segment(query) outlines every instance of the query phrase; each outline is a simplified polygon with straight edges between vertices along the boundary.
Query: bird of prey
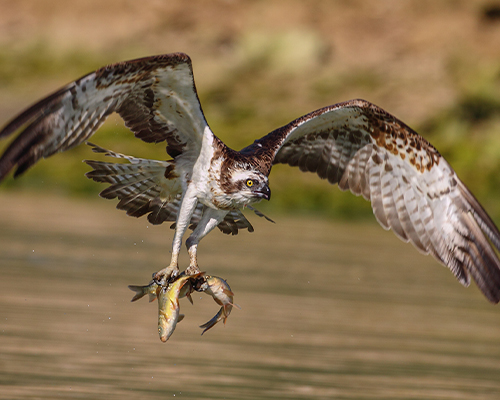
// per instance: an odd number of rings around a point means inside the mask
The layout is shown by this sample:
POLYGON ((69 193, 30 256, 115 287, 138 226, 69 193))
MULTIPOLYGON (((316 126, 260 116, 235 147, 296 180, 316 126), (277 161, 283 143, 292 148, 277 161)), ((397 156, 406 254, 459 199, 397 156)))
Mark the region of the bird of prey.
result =
POLYGON ((14 168, 17 177, 40 159, 71 148, 87 140, 112 112, 117 112, 136 137, 146 142, 165 142, 170 161, 159 161, 134 158, 93 146, 94 151, 127 161, 123 163, 86 161, 94 169, 86 175, 95 180, 112 184, 100 194, 106 198, 119 198, 118 207, 135 217, 147 214, 150 222, 176 221, 170 265, 153 275, 161 284, 171 280, 179 273, 178 258, 183 237, 189 226, 194 230, 185 242, 191 259, 186 274, 198 273, 197 246, 200 240, 217 226, 225 233, 237 233, 238 229, 254 230, 240 210, 263 199, 271 198, 268 177, 274 164, 282 163, 315 173, 321 178, 370 201, 376 218, 382 227, 392 230, 403 241, 410 242, 421 252, 430 254, 450 269, 463 286, 469 285, 471 276, 489 301, 500 302, 500 262, 496 252, 500 247, 500 232, 483 208, 436 149, 404 123, 372 103, 362 100, 352 100, 318 109, 275 130, 239 151, 232 150, 213 134, 203 114, 194 83, 191 60, 185 53, 174 53, 113 64, 97 70, 71 83, 35 104, 16 117, 0 131, 0 138, 19 132, 0 158, 0 181, 14 168))

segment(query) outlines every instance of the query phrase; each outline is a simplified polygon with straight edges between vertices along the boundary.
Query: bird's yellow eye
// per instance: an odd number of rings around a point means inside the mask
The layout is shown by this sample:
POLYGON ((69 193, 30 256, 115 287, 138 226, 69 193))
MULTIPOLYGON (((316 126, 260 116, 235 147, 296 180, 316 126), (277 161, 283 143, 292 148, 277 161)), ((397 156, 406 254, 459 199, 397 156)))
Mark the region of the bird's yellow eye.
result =
POLYGON ((246 181, 247 188, 248 187, 252 187, 254 183, 253 180, 249 179, 246 181))

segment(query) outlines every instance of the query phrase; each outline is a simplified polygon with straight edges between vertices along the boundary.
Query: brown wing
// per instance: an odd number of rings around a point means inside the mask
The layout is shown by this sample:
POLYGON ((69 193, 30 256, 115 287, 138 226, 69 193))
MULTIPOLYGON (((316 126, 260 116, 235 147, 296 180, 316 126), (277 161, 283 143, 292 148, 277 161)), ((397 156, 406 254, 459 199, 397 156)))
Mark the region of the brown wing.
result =
POLYGON ((243 154, 253 154, 263 170, 269 172, 272 163, 282 163, 297 166, 303 171, 315 172, 322 178, 370 201, 376 218, 385 229, 392 229, 403 241, 409 241, 422 252, 431 254, 450 269, 463 285, 469 285, 471 275, 487 298, 494 303, 500 302, 500 263, 494 248, 500 249, 500 232, 479 203, 459 179, 454 171, 432 145, 403 123, 377 106, 363 100, 354 100, 321 109, 299 118, 269 134, 243 150, 243 154))
POLYGON ((100 69, 73 82, 24 111, 0 131, 0 138, 9 136, 22 128, 20 133, 7 149, 0 159, 0 181, 16 166, 15 176, 19 175, 41 158, 73 147, 81 143, 92 135, 112 112, 118 112, 137 137, 147 142, 156 142, 167 141, 167 151, 173 158, 186 150, 199 151, 204 133, 211 135, 202 111, 195 88, 190 57, 181 53, 146 58, 110 65, 100 69))

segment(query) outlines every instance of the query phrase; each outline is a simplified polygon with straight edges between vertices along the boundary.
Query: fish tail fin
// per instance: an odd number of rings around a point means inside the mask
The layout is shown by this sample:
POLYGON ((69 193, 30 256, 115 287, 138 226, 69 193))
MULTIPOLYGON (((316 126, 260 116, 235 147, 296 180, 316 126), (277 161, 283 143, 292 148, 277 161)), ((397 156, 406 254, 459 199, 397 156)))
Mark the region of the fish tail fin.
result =
MULTIPOLYGON (((133 302, 141 298, 145 295, 144 286, 130 285, 128 285, 128 288, 133 291, 135 292, 135 294, 131 300, 131 302, 133 302)), ((150 301, 152 301, 151 299, 150 297, 150 301)))
POLYGON ((221 307, 217 314, 210 320, 204 324, 200 325, 199 327, 205 330, 200 334, 202 335, 207 331, 217 324, 223 317, 222 316, 224 308, 222 307, 221 307))

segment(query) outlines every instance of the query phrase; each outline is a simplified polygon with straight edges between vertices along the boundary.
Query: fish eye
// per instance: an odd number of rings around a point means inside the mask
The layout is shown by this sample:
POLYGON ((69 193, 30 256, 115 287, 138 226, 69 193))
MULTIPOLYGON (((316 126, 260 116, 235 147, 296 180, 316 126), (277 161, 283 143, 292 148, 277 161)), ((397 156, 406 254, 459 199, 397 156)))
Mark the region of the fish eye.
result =
POLYGON ((255 182, 251 179, 248 179, 246 182, 247 187, 252 187, 254 183, 255 182))

